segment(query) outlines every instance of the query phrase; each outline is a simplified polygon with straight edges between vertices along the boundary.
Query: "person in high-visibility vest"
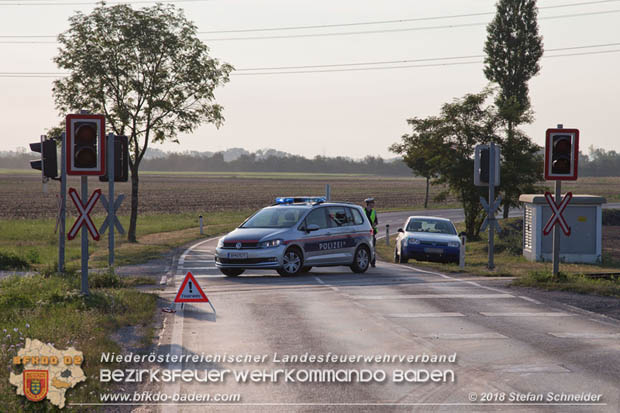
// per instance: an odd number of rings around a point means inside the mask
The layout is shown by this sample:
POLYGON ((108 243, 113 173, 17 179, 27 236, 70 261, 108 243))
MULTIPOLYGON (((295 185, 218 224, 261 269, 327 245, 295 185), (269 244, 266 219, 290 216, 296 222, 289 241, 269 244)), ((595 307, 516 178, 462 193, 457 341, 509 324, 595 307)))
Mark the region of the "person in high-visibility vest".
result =
MULTIPOLYGON (((366 215, 370 222, 373 230, 373 247, 376 247, 376 236, 378 231, 377 226, 378 228, 378 220, 376 211, 374 208, 374 198, 368 198, 364 200, 366 204, 365 211, 366 215)), ((371 266, 375 268, 375 258, 376 254, 374 254, 371 262, 371 266)))

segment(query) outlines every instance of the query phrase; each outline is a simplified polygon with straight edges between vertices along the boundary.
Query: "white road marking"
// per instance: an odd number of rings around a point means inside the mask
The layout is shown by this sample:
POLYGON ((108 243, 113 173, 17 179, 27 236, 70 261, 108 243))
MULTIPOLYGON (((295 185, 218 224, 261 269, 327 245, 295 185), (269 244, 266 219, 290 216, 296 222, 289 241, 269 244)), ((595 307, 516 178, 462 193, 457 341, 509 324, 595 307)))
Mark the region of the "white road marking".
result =
POLYGON ((365 296, 359 296, 349 295, 349 298, 361 300, 379 300, 402 299, 439 299, 454 298, 477 299, 490 299, 511 298, 515 298, 515 296, 508 294, 411 294, 409 295, 387 295, 365 296))
POLYGON ((498 312, 481 312, 482 315, 489 317, 566 317, 575 316, 572 314, 565 313, 559 312, 508 312, 504 313, 498 312))
POLYGON ((452 339, 505 339, 509 338, 501 334, 492 332, 487 333, 440 333, 423 335, 422 338, 452 339))
POLYGON ((517 296, 520 298, 527 301, 531 302, 535 304, 541 305, 542 304, 541 302, 536 300, 529 297, 523 296, 517 296))
POLYGON ((386 314, 385 317, 396 318, 425 318, 454 317, 463 317, 466 315, 456 312, 441 312, 439 313, 404 313, 390 314, 386 314))
MULTIPOLYGON (((183 307, 181 305, 177 305, 177 312, 174 313, 172 325, 172 334, 169 352, 170 355, 176 355, 178 359, 182 352, 183 344, 183 335, 184 313, 183 307)), ((170 390, 168 394, 171 396, 180 393, 181 381, 179 380, 170 385, 170 390)), ((174 405, 172 406, 162 406, 162 412, 167 413, 174 413, 178 411, 178 407, 174 405)), ((176 363, 170 362, 167 369, 172 370, 182 369, 182 364, 178 362, 176 363)))
POLYGON ((339 289, 336 287, 332 285, 326 283, 317 276, 314 276, 314 277, 320 284, 329 288, 336 292, 339 292, 339 289))
POLYGON ((222 274, 215 274, 211 275, 194 275, 194 278, 198 279, 203 278, 226 278, 226 275, 222 274))
MULTIPOLYGON (((472 281, 459 280, 458 278, 453 277, 443 274, 436 272, 424 270, 418 268, 406 266, 404 267, 411 270, 440 276, 440 277, 454 280, 457 282, 465 283, 476 286, 476 287, 496 292, 505 293, 503 290, 491 287, 483 286, 476 282, 472 281)), ((537 304, 543 304, 536 300, 523 296, 518 296, 518 298, 537 304)), ((390 265, 396 265, 395 263, 390 265)))
POLYGON ((620 333, 551 333, 551 332, 547 334, 560 338, 574 338, 595 339, 620 339, 620 333))

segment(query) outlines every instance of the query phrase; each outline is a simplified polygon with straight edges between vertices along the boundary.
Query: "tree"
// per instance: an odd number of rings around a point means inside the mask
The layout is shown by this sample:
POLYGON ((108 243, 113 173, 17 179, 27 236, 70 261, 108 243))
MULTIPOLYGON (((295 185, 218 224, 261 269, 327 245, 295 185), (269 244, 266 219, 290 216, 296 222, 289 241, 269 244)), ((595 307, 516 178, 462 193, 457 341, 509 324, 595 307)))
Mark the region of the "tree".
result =
POLYGON ((441 144, 442 138, 438 132, 442 124, 441 120, 436 117, 430 117, 426 118, 411 118, 406 121, 413 128, 413 132, 409 135, 406 134, 402 136, 402 142, 391 145, 389 150, 402 155, 404 163, 416 174, 426 178, 426 187, 424 204, 424 208, 428 207, 430 179, 437 175, 437 160, 436 158, 438 145, 441 144))
POLYGON ((487 38, 484 49, 486 53, 484 71, 485 76, 492 82, 499 84, 499 92, 495 100, 499 115, 504 120, 507 131, 506 139, 501 143, 503 160, 502 183, 500 188, 504 193, 504 218, 507 218, 510 206, 518 206, 518 194, 535 189, 532 183, 540 180, 539 168, 531 168, 531 158, 527 158, 528 154, 538 151, 539 147, 533 143, 525 135, 515 132, 515 127, 524 122, 530 123, 532 119, 529 96, 528 81, 540 71, 539 61, 543 54, 542 37, 538 33, 536 0, 499 0, 495 17, 487 27, 487 38), (522 161, 529 161, 529 165, 524 165, 522 161))
POLYGON ((57 108, 62 114, 85 109, 95 113, 103 113, 106 118, 106 129, 118 135, 128 135, 130 144, 131 195, 131 217, 127 240, 135 242, 138 208, 139 166, 150 143, 169 140, 178 143, 177 134, 181 132, 191 132, 201 123, 213 123, 219 127, 223 121, 222 107, 214 102, 214 89, 228 81, 232 67, 209 56, 207 46, 197 38, 197 27, 184 17, 183 11, 171 5, 157 5, 136 10, 126 5, 106 6, 102 4, 87 15, 78 12, 70 18, 70 28, 59 36, 60 50, 54 60, 60 68, 70 71, 68 76, 54 82, 53 92, 57 108))
POLYGON ((466 233, 473 239, 477 239, 484 216, 482 207, 480 203, 480 196, 485 195, 485 189, 474 186, 473 179, 474 162, 473 157, 476 145, 480 143, 488 143, 489 139, 497 141, 496 132, 500 119, 492 107, 484 106, 487 99, 491 95, 491 90, 485 90, 477 94, 467 94, 462 98, 443 105, 439 116, 420 119, 410 123, 414 132, 410 135, 404 135, 400 144, 392 145, 406 153, 415 153, 417 141, 410 136, 425 136, 432 135, 434 144, 426 146, 425 161, 437 175, 433 180, 434 183, 447 185, 447 191, 443 191, 438 197, 445 197, 449 191, 453 193, 462 204, 465 216, 466 233))

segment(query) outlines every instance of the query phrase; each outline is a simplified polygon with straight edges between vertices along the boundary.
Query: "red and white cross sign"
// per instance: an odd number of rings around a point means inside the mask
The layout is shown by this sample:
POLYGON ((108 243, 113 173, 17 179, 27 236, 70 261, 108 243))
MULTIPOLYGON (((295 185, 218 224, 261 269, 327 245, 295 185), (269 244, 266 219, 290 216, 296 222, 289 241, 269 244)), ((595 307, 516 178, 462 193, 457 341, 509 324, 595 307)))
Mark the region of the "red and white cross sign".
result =
POLYGON ((93 239, 97 241, 101 238, 90 216, 89 215, 97 201, 98 201, 101 195, 101 189, 96 189, 85 204, 82 203, 76 189, 70 187, 69 194, 80 214, 78 218, 72 227, 67 236, 69 240, 74 239, 82 225, 85 225, 93 239))
POLYGON ((545 192, 545 197, 553 213, 553 214, 543 229, 544 235, 548 235, 551 231, 554 225, 558 223, 566 236, 570 236, 571 230, 562 214, 565 209, 573 196, 572 192, 568 192, 558 205, 556 204, 551 193, 549 192, 545 192))

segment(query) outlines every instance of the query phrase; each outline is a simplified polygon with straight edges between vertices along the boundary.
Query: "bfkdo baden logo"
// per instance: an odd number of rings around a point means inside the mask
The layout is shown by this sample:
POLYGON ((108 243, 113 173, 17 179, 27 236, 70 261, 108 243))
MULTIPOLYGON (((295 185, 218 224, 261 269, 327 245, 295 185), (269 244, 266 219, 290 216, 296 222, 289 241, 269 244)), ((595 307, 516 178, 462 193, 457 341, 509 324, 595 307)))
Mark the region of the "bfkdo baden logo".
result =
POLYGON ((38 340, 26 339, 25 347, 18 351, 18 355, 13 358, 13 364, 24 368, 21 374, 10 373, 10 383, 17 387, 16 394, 24 396, 32 402, 40 402, 47 398, 54 405, 62 409, 65 405, 65 394, 68 389, 75 387, 78 383, 87 380, 81 366, 83 359, 83 353, 71 347, 66 350, 57 350, 53 345, 44 343, 38 340))
POLYGON ((25 397, 29 400, 34 402, 38 402, 44 399, 48 392, 48 379, 49 375, 47 370, 25 370, 23 373, 23 389, 25 397))

